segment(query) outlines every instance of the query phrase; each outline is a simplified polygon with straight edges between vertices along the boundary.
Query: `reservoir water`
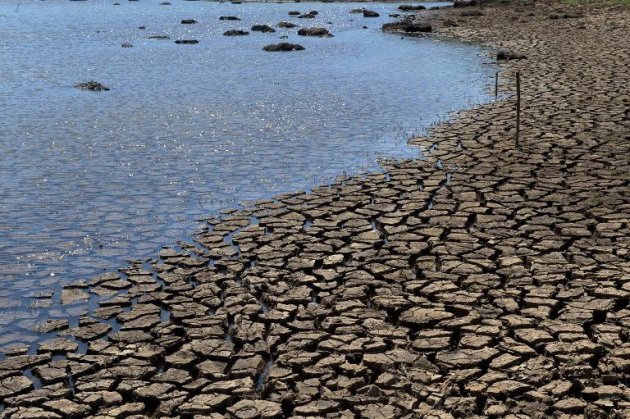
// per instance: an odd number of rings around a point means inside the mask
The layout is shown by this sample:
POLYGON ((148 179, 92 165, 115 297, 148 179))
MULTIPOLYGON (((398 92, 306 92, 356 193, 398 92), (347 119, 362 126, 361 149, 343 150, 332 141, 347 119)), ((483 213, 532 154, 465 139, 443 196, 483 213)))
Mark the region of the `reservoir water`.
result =
POLYGON ((407 139, 455 111, 489 100, 487 90, 495 71, 486 65, 487 51, 474 46, 430 38, 405 38, 381 32, 381 26, 398 7, 396 3, 246 3, 240 4, 170 0, 171 6, 160 5, 161 0, 120 0, 72 2, 65 0, 32 1, 3 0, 0 4, 0 345, 35 339, 28 331, 33 324, 47 317, 77 316, 85 307, 59 304, 60 285, 124 266, 125 260, 155 256, 160 247, 188 239, 200 224, 198 220, 248 201, 320 185, 340 175, 379 170, 378 158, 421 158, 419 149, 407 146, 407 139), (334 38, 298 37, 296 29, 279 29, 276 24, 286 20, 304 27, 327 27, 334 38), (223 37, 228 29, 249 29, 254 23, 275 26, 276 33, 251 32, 249 36, 223 37), (268 44, 284 41, 302 44, 306 50, 274 54, 261 49, 268 44), (104 92, 81 91, 72 86, 95 79, 112 89, 104 92), (320 12, 314 19, 301 19, 287 15, 291 10, 320 12), (349 11, 364 7, 379 12, 379 18, 367 18, 349 11), (176 39, 197 39, 197 45, 177 45, 176 39), (239 16, 240 21, 218 20, 223 15, 239 16), (195 19, 197 24, 181 25, 182 19, 195 19))

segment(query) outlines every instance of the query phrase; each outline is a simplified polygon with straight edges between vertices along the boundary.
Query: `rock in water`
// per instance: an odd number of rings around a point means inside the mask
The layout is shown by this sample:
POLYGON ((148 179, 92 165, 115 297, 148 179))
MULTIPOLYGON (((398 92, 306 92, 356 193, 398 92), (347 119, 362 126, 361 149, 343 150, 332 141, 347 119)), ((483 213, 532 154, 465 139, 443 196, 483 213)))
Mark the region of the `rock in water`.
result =
POLYGON ((295 28, 297 25, 290 22, 283 21, 276 25, 280 28, 295 28))
POLYGON ((251 27, 251 31, 254 31, 266 33, 270 33, 275 32, 275 29, 267 25, 255 25, 251 27))
POLYGON ((327 37, 331 37, 334 35, 331 35, 329 31, 325 28, 303 28, 298 31, 298 35, 303 36, 310 36, 327 37))
POLYGON ((241 30, 229 30, 223 33, 224 36, 240 36, 249 35, 249 32, 241 30))
POLYGON ((196 20, 192 19, 183 19, 185 20, 181 20, 181 24, 194 24, 199 23, 196 20))
POLYGON ((98 82, 94 81, 88 81, 90 82, 80 83, 75 85, 74 87, 82 90, 95 91, 108 91, 111 89, 98 82))
POLYGON ((240 18, 236 16, 222 16, 218 19, 220 20, 235 21, 240 21, 240 18))
POLYGON ((387 32, 391 32, 418 33, 428 33, 433 31, 431 25, 423 23, 415 23, 408 21, 401 21, 399 22, 391 23, 387 23, 382 26, 382 31, 387 32))
POLYGON ((123 48, 132 48, 133 46, 132 44, 128 43, 124 43, 120 46, 123 48))
POLYGON ((272 52, 276 52, 281 51, 279 52, 298 51, 306 49, 302 46, 298 44, 285 43, 281 43, 279 44, 272 44, 268 45, 263 48, 264 51, 272 52))
POLYGON ((455 0, 453 6, 453 7, 457 8, 458 7, 465 7, 474 6, 478 4, 478 1, 476 0, 455 0))
POLYGON ((363 15, 364 17, 373 18, 381 16, 379 14, 379 13, 370 10, 364 9, 363 11, 363 15))
POLYGON ((197 40, 193 40, 195 39, 190 40, 186 40, 184 39, 182 40, 176 40, 175 43, 178 44, 197 44, 200 42, 197 40))
POLYGON ((426 10, 426 7, 422 5, 402 5, 398 7, 399 10, 404 11, 411 11, 426 10))

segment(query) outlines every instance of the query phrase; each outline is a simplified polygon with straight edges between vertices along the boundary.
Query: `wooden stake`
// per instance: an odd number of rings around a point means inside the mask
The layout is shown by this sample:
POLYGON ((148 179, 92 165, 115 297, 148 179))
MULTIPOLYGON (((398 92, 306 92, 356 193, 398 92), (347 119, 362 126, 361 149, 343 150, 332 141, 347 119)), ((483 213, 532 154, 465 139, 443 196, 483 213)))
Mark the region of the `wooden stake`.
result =
POLYGON ((520 122, 521 100, 520 77, 520 72, 516 71, 516 88, 517 92, 516 113, 516 132, 515 143, 517 150, 520 146, 519 140, 520 132, 520 122))

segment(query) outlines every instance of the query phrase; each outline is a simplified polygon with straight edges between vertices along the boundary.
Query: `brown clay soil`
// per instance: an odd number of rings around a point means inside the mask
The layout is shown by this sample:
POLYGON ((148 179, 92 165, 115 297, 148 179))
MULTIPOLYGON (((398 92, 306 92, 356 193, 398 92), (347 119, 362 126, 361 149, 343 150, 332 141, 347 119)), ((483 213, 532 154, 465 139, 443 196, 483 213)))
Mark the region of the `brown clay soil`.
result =
POLYGON ((100 307, 73 327, 59 320, 41 324, 41 331, 58 333, 28 356, 26 347, 15 347, 0 364, 0 417, 31 418, 82 417, 176 417, 245 418, 300 417, 350 418, 491 417, 630 417, 630 171, 630 9, 610 7, 576 8, 538 3, 526 6, 483 7, 481 16, 461 16, 462 8, 421 13, 437 33, 500 47, 528 57, 501 65, 501 91, 509 97, 465 113, 416 142, 431 150, 426 161, 404 161, 389 165, 386 173, 351 179, 306 193, 287 194, 226 215, 198 238, 198 245, 164 250, 151 266, 135 265, 64 289, 62 299, 70 301, 92 294, 100 299, 100 307), (520 149, 515 149, 514 71, 522 73, 523 108, 520 149))

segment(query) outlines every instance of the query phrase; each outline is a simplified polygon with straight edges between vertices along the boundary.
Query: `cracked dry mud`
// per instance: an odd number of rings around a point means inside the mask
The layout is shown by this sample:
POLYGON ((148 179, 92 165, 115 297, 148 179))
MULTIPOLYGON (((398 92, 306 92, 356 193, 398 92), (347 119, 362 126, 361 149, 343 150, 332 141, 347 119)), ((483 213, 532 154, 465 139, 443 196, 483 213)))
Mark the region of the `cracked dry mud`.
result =
POLYGON ((65 299, 97 297, 101 306, 74 326, 63 320, 50 320, 39 329, 54 336, 29 353, 27 347, 13 347, 0 364, 1 417, 29 418, 84 417, 154 417, 265 418, 279 417, 374 418, 459 417, 630 417, 630 326, 630 183, 629 10, 588 7, 581 18, 549 19, 559 7, 539 4, 525 7, 484 8, 483 16, 462 17, 457 10, 428 13, 437 32, 509 49, 528 57, 502 66, 503 90, 513 92, 511 75, 518 68, 522 73, 523 105, 522 148, 514 149, 514 97, 461 113, 456 121, 437 127, 429 137, 415 140, 430 151, 426 161, 402 161, 387 166, 387 173, 350 179, 306 193, 286 194, 214 220, 195 245, 164 249, 152 264, 139 264, 66 288, 65 299))

